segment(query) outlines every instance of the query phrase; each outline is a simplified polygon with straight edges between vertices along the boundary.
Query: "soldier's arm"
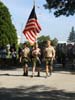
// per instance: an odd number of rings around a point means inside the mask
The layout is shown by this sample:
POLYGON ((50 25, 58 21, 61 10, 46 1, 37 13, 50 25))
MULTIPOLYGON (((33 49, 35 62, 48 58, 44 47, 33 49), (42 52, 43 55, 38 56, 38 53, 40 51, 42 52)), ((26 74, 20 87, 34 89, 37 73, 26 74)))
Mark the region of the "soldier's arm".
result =
POLYGON ((19 60, 20 64, 22 61, 23 53, 23 49, 21 52, 21 54, 19 60))
POLYGON ((41 50, 39 48, 39 57, 41 54, 41 50))

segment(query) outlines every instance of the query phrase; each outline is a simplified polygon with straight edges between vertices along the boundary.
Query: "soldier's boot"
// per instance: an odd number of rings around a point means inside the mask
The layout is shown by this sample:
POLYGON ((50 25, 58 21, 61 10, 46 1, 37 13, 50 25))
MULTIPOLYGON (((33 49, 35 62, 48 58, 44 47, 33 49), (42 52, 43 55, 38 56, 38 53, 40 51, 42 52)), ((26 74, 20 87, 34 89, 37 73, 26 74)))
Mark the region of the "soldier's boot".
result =
POLYGON ((26 70, 26 76, 28 76, 28 70, 26 70))
POLYGON ((38 72, 37 76, 40 77, 40 72, 38 72))

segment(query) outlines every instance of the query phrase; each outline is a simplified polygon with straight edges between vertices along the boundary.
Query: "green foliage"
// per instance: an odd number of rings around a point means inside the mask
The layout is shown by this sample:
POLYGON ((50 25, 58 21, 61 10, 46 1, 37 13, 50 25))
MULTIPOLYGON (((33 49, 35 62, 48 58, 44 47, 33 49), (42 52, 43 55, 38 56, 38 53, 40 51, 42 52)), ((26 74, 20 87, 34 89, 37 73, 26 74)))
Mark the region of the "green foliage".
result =
POLYGON ((46 0, 46 4, 44 6, 45 8, 50 10, 50 12, 53 8, 54 14, 56 17, 57 17, 61 15, 67 16, 72 15, 74 15, 75 13, 75 0, 46 0))
POLYGON ((6 46, 8 43, 8 38, 4 35, 6 34, 4 34, 0 36, 0 46, 6 46))
POLYGON ((44 35, 40 36, 38 39, 37 37, 37 41, 40 47, 45 46, 47 40, 50 40, 50 37, 49 36, 45 36, 44 35))
POLYGON ((52 41, 52 45, 56 47, 58 43, 58 41, 55 37, 52 41))
POLYGON ((75 42, 75 33, 74 28, 73 26, 69 36, 68 41, 73 42, 75 42))
POLYGON ((45 46, 47 40, 51 40, 52 42, 52 45, 55 46, 57 45, 58 41, 55 37, 52 41, 51 39, 50 36, 45 36, 44 35, 40 36, 37 40, 37 42, 38 42, 40 46, 45 46))
POLYGON ((40 44, 40 42, 43 42, 51 39, 50 38, 49 36, 45 36, 44 35, 40 36, 37 40, 40 44))
POLYGON ((7 7, 1 2, 0 3, 0 45, 3 45, 1 46, 9 44, 11 45, 14 44, 12 43, 17 44, 17 35, 16 30, 13 24, 12 25, 11 16, 7 7))

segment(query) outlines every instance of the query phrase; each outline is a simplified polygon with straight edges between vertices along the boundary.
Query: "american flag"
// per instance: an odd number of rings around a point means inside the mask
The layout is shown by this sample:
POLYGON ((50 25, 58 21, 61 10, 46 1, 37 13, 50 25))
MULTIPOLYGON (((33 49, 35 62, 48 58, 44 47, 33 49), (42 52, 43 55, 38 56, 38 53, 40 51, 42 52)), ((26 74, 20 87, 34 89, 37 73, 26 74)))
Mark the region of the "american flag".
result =
POLYGON ((26 38, 30 43, 30 44, 34 44, 40 31, 41 31, 41 27, 37 20, 37 17, 35 11, 35 6, 33 6, 33 8, 31 12, 25 27, 23 31, 24 34, 26 38))

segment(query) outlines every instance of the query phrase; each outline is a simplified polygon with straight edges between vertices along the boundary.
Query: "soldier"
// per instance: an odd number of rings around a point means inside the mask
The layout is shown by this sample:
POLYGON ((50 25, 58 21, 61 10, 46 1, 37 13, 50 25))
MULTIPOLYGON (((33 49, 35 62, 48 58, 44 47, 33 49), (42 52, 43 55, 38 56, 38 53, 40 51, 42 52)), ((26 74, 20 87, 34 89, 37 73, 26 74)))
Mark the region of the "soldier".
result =
POLYGON ((44 51, 45 62, 46 68, 46 77, 48 77, 48 73, 49 71, 51 76, 51 74, 53 69, 52 64, 53 66, 53 61, 55 58, 55 49, 54 49, 52 45, 51 47, 51 41, 49 39, 47 42, 47 46, 44 51))
POLYGON ((23 76, 28 76, 28 66, 30 58, 29 59, 30 50, 27 45, 28 44, 24 43, 24 47, 22 51, 22 55, 20 61, 21 62, 22 60, 23 68, 23 73, 24 71, 23 76))
POLYGON ((35 43, 34 47, 33 45, 32 54, 32 77, 34 77, 35 69, 35 67, 37 67, 38 73, 37 77, 38 76, 39 78, 40 74, 40 66, 41 62, 39 58, 40 54, 41 56, 40 49, 38 46, 38 43, 35 43))

